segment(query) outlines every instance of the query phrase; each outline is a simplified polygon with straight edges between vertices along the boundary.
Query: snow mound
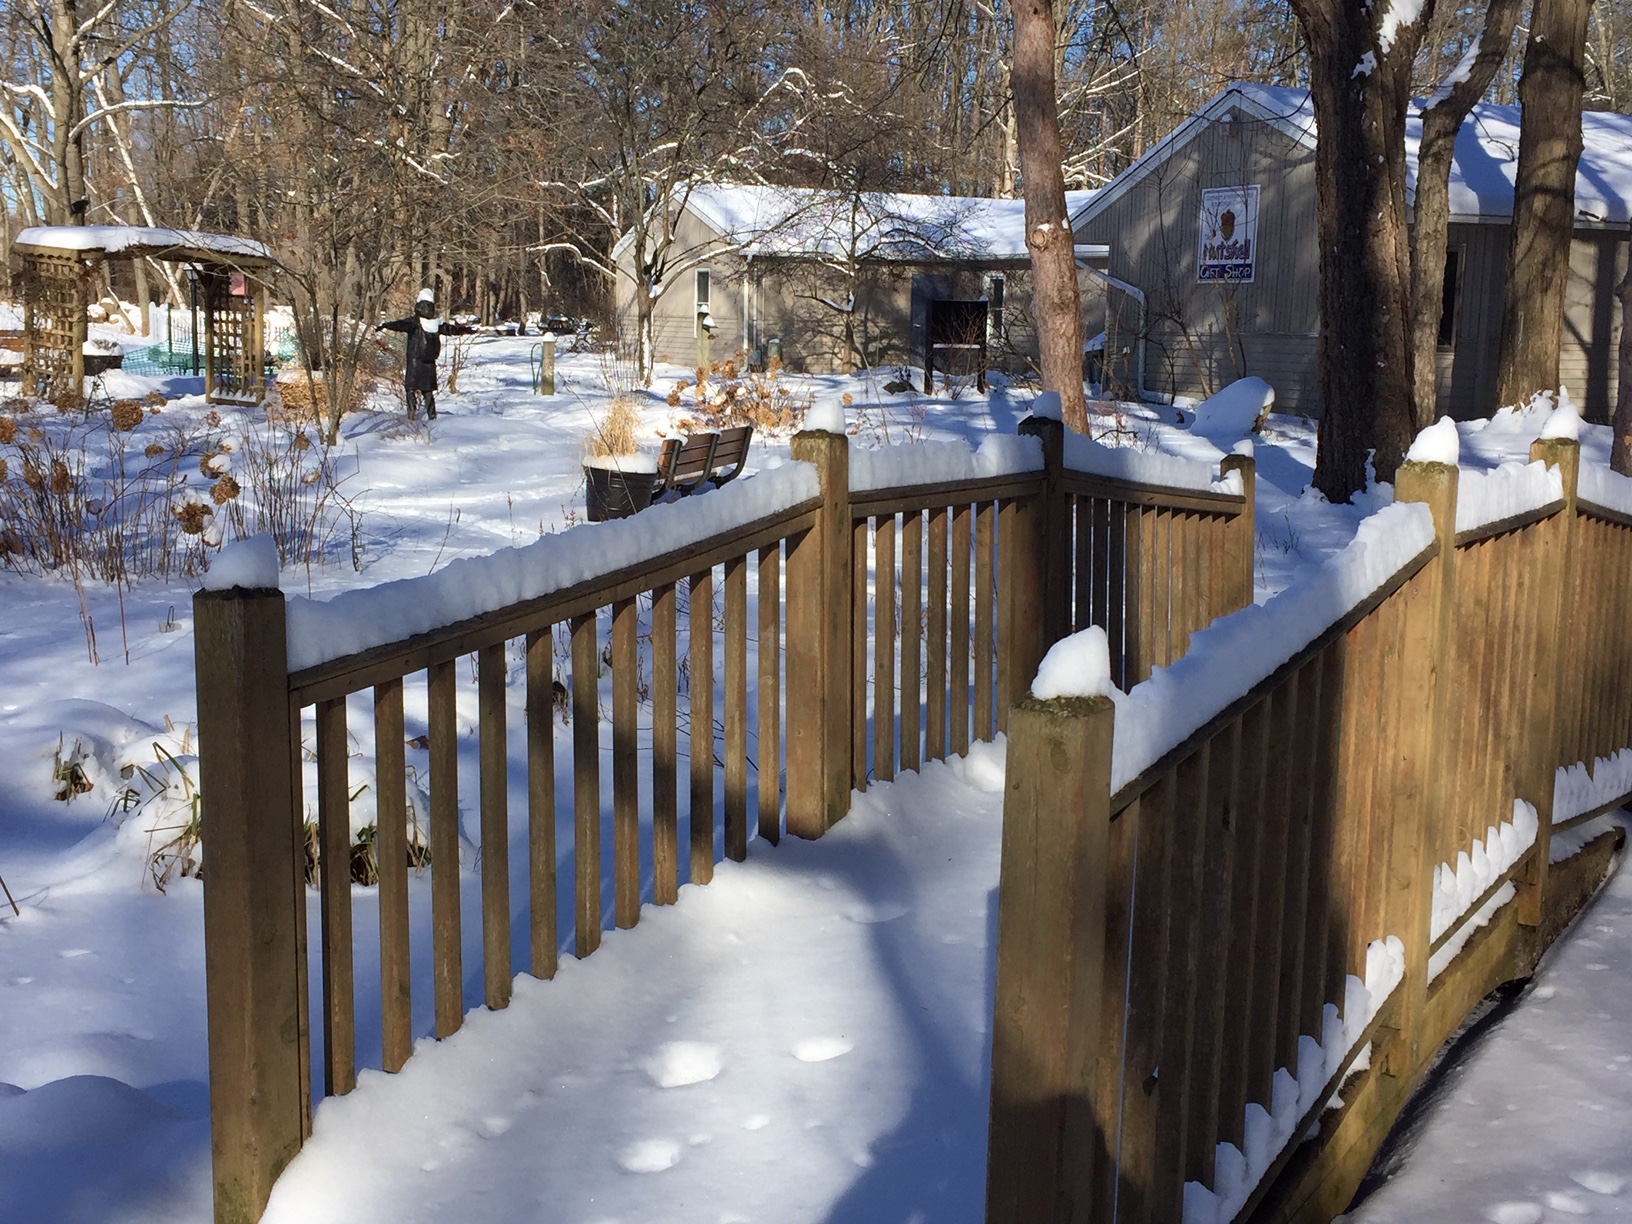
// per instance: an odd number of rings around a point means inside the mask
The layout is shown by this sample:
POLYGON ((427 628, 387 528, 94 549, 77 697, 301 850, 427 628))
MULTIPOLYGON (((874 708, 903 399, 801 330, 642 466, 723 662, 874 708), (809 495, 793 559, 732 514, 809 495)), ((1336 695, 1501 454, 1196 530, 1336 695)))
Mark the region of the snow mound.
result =
POLYGON ((1537 461, 1526 463, 1512 461, 1501 465, 1493 471, 1465 471, 1460 475, 1457 499, 1456 528, 1458 532, 1473 530, 1543 508, 1563 498, 1562 478, 1558 469, 1537 461))
POLYGON ((1098 626, 1091 626, 1054 644, 1045 656, 1031 690, 1033 696, 1045 700, 1062 697, 1122 696, 1111 682, 1108 640, 1105 630, 1098 626))
POLYGON ((1068 432, 1064 440, 1064 464, 1067 469, 1077 472, 1180 490, 1241 493, 1239 479, 1221 481, 1215 478, 1213 465, 1172 455, 1128 447, 1109 446, 1082 435, 1068 432))
POLYGON ((1419 433, 1407 453, 1406 458, 1409 462, 1441 464, 1454 467, 1459 463, 1460 441, 1456 425, 1448 415, 1419 433))
POLYGON ((865 448, 852 443, 849 476, 851 493, 955 481, 992 478, 1041 471, 1043 467, 1042 443, 1032 436, 1010 435, 989 435, 976 450, 958 441, 934 441, 865 448))
POLYGON ((1251 433, 1257 432, 1275 401, 1275 390, 1261 378, 1250 376, 1233 382, 1197 405, 1192 432, 1222 446, 1251 433))
POLYGON ((724 1066, 718 1046, 702 1042, 678 1041, 665 1044, 643 1063, 643 1069, 656 1086, 667 1089, 705 1082, 717 1077, 724 1066))
POLYGON ((807 411, 803 423, 803 430, 843 435, 846 431, 846 426, 843 408, 840 404, 830 402, 814 406, 807 411))
POLYGON ((1455 866, 1443 863, 1436 867, 1432 905, 1431 938, 1436 940, 1454 925, 1481 896, 1516 863, 1535 841, 1538 829, 1538 814, 1534 806, 1522 800, 1514 800, 1512 820, 1487 829, 1484 838, 1473 842, 1469 850, 1459 852, 1455 866))
POLYGON ((227 590, 235 587, 251 589, 276 589, 278 585, 279 561, 276 545, 270 534, 260 534, 225 545, 213 561, 203 580, 205 590, 227 590))
POLYGON ((1057 391, 1043 391, 1031 402, 1030 411, 1032 417, 1040 419, 1055 420, 1063 420, 1063 414, 1061 398, 1057 391))

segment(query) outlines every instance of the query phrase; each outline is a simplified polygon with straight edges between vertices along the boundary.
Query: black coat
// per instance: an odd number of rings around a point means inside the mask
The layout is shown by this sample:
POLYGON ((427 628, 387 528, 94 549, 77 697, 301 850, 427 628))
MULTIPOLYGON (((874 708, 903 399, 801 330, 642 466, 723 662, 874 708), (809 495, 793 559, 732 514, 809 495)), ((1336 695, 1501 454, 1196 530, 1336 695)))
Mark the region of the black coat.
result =
POLYGON ((437 387, 436 362, 440 354, 440 319, 425 319, 415 315, 403 319, 381 322, 380 328, 406 334, 405 372, 404 381, 406 390, 419 391, 435 391, 437 387))

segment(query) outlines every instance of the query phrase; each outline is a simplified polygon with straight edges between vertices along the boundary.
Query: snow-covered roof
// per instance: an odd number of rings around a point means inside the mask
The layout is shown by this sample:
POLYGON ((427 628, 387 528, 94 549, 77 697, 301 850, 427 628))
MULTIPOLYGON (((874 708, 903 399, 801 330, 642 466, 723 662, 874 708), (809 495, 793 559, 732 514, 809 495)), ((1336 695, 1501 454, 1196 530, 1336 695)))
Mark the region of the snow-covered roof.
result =
MULTIPOLYGON (((946 259, 998 262, 1027 260, 1023 200, 864 191, 858 198, 845 191, 741 184, 700 184, 691 189, 686 206, 718 234, 724 243, 744 254, 787 257, 837 255, 849 249, 854 239, 858 253, 875 260, 925 261, 946 259)), ((1095 193, 1091 191, 1067 192, 1067 216, 1079 211, 1095 193)))
MULTIPOLYGON (((1518 154, 1520 107, 1513 105, 1476 104, 1457 136, 1449 185, 1451 221, 1496 222, 1511 219, 1518 154)), ((1232 111, 1269 124, 1303 146, 1314 148, 1316 128, 1312 104, 1307 90, 1238 82, 1220 93, 1160 141, 1071 217, 1074 227, 1099 214, 1212 123, 1226 120, 1232 111)), ((1582 116, 1583 150, 1575 181, 1578 224, 1624 224, 1632 219, 1632 116, 1606 112, 1586 112, 1582 116)), ((1414 198, 1417 149, 1421 133, 1421 101, 1413 103, 1407 118, 1406 141, 1409 198, 1414 198)))
POLYGON ((275 257, 265 244, 247 238, 198 231, 151 227, 111 226, 38 226, 23 228, 13 245, 18 248, 108 254, 143 255, 170 255, 187 259, 213 256, 229 261, 269 262, 275 257))

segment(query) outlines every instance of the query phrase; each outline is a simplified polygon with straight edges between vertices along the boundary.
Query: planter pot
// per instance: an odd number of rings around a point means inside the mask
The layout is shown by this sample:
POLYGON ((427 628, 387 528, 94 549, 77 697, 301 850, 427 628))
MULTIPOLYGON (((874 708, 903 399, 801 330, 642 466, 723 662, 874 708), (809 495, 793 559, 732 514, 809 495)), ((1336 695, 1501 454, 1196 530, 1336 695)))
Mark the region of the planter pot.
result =
POLYGON ((629 471, 585 465, 587 515, 590 522, 631 516, 650 505, 658 474, 650 471, 629 471))
POLYGON ((108 372, 122 367, 123 353, 106 354, 98 353, 85 353, 83 359, 85 376, 93 376, 108 372))

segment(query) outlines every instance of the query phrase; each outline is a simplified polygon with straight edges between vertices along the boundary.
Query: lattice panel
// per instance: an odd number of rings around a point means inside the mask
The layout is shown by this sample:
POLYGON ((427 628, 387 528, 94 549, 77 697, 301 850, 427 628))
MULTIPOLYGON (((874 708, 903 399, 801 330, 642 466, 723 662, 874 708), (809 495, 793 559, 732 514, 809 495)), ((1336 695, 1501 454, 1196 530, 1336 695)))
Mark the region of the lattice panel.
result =
POLYGON ((208 402, 261 403, 265 393, 264 338, 260 308, 261 288, 226 269, 209 269, 201 277, 207 313, 206 395, 208 402), (241 291, 233 293, 234 279, 241 291))
POLYGON ((24 395, 53 398, 64 391, 79 390, 83 376, 83 346, 86 338, 85 273, 77 257, 29 253, 24 256, 25 338, 24 395))

